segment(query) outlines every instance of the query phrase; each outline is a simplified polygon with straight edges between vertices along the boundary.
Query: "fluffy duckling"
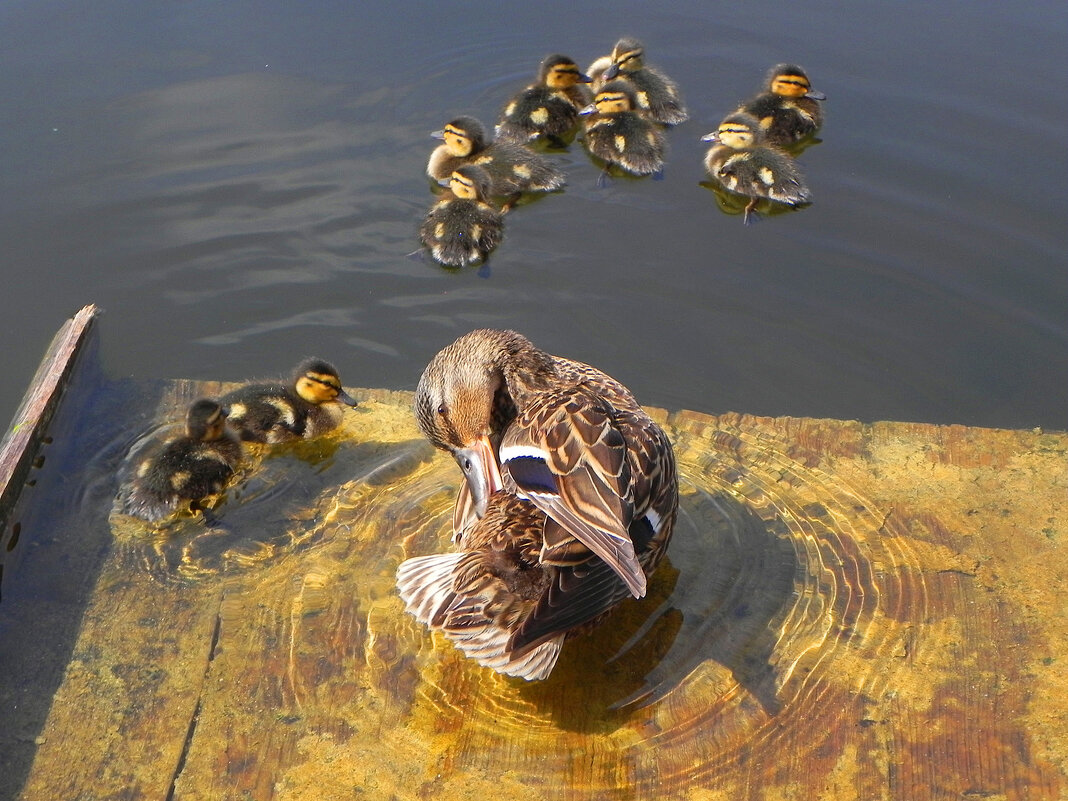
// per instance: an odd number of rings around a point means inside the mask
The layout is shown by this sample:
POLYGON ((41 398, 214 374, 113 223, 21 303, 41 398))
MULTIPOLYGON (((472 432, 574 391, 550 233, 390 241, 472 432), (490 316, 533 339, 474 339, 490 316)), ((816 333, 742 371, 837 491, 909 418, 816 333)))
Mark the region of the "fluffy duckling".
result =
POLYGON ((583 109, 583 114, 588 115, 585 125, 585 142, 590 153, 607 163, 601 181, 613 163, 631 174, 642 176, 658 173, 663 169, 665 138, 661 128, 635 110, 636 98, 634 89, 627 81, 610 81, 599 90, 592 104, 583 109))
POLYGON ((325 361, 313 358, 300 362, 290 383, 250 384, 239 388, 223 396, 220 401, 229 409, 229 421, 243 440, 265 443, 275 443, 302 438, 310 439, 321 435, 340 425, 342 414, 341 403, 354 408, 357 404, 343 389, 336 369, 325 361))
POLYGON ((457 168, 452 174, 448 189, 428 213, 420 229, 421 240, 438 262, 446 266, 462 267, 484 261, 500 242, 503 235, 503 215, 487 202, 492 181, 486 170, 473 164, 457 168))
POLYGON ((573 133, 578 123, 578 112, 592 101, 592 93, 586 85, 591 79, 580 71, 576 63, 567 56, 557 54, 548 56, 541 62, 537 82, 524 89, 506 105, 496 128, 496 141, 518 144, 526 144, 544 136, 552 145, 561 147, 566 144, 567 137, 573 133))
POLYGON ((538 558, 541 565, 571 566, 605 564, 614 574, 585 587, 578 605, 601 611, 613 605, 618 592, 643 597, 648 578, 667 549, 677 512, 678 484, 673 451, 666 434, 642 409, 624 385, 592 366, 546 353, 515 331, 480 329, 461 337, 434 356, 419 381, 413 406, 421 429, 433 445, 451 453, 466 476, 454 509, 454 537, 465 549, 472 526, 486 513, 490 498, 499 488, 531 502, 545 516, 538 558))
POLYGON ((443 130, 432 135, 445 141, 431 153, 427 168, 427 175, 436 181, 451 179, 452 174, 458 167, 474 164, 484 168, 490 175, 492 182, 491 194, 499 196, 516 196, 524 192, 547 192, 563 188, 565 181, 563 173, 542 156, 523 146, 507 142, 493 142, 488 139, 485 129, 479 121, 471 117, 463 116, 450 121, 443 130))
POLYGON ((567 560, 543 560, 544 530, 549 518, 532 503, 508 492, 496 492, 489 498, 486 510, 464 537, 460 551, 412 558, 402 562, 397 572, 398 591, 409 612, 422 623, 441 632, 467 656, 500 673, 540 681, 551 673, 566 639, 592 628, 630 593, 609 565, 589 552, 567 560))
POLYGON ((160 450, 139 464, 124 500, 124 508, 127 513, 152 522, 164 519, 186 503, 195 510, 206 496, 220 493, 233 475, 241 457, 241 444, 226 428, 226 412, 217 401, 201 399, 192 404, 187 413, 185 434, 165 441, 160 450))
POLYGON ((791 157, 778 148, 765 144, 758 120, 750 114, 734 113, 725 118, 716 131, 703 136, 701 140, 714 142, 706 156, 705 165, 710 175, 730 191, 751 198, 745 209, 744 223, 749 225, 756 217, 754 210, 760 200, 767 199, 792 206, 809 203, 811 198, 800 171, 791 157))
MULTIPOLYGON (((644 64, 644 47, 635 39, 625 36, 616 43, 611 56, 611 64, 600 73, 600 80, 606 82, 620 77, 630 82, 634 87, 637 103, 636 107, 657 122, 668 125, 675 125, 688 120, 688 113, 681 98, 676 84, 662 72, 644 64)), ((596 62, 591 67, 591 72, 600 69, 600 64, 596 62)))
POLYGON ((768 143, 781 146, 789 146, 814 134, 822 126, 823 114, 821 103, 827 96, 823 93, 812 89, 807 75, 801 67, 793 64, 778 64, 768 72, 766 91, 740 106, 737 110, 751 115, 757 118, 768 143))

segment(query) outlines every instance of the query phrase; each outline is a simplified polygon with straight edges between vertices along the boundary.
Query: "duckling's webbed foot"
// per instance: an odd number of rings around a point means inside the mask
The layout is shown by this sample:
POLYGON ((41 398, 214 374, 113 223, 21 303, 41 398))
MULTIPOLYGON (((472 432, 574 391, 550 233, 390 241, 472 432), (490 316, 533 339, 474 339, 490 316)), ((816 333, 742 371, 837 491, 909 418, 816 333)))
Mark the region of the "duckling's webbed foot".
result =
POLYGON ((758 200, 754 198, 745 207, 743 219, 743 224, 748 226, 759 222, 761 218, 760 214, 755 209, 758 200))
POLYGON ((598 177, 596 185, 597 189, 602 189, 608 186, 612 183, 612 176, 607 166, 606 168, 602 170, 598 177))

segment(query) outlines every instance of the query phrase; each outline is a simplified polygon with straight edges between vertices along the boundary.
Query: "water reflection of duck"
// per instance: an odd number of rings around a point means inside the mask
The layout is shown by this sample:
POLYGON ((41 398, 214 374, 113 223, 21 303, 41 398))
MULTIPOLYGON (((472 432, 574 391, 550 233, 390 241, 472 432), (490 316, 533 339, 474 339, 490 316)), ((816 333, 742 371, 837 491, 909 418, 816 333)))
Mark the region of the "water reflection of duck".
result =
POLYGON ((585 141, 590 153, 606 162, 606 171, 614 164, 634 175, 651 175, 663 170, 665 142, 661 128, 636 111, 635 91, 626 81, 611 81, 599 90, 592 104, 583 109, 583 114, 588 115, 585 125, 585 141))
POLYGON ((760 200, 767 199, 792 206, 810 202, 810 194, 794 161, 789 155, 775 147, 765 144, 758 120, 750 114, 734 113, 725 118, 716 131, 706 135, 701 140, 714 142, 706 155, 705 165, 710 175, 731 191, 750 198, 745 210, 744 222, 748 225, 755 217, 755 208, 760 200))
POLYGON ((618 77, 627 80, 634 88, 637 102, 636 107, 656 121, 668 125, 674 125, 686 121, 689 115, 681 99, 677 85, 662 72, 644 63, 644 48, 636 39, 625 37, 616 42, 610 57, 596 61, 587 71, 595 81, 595 88, 618 77))
POLYGON ((531 503, 505 491, 490 496, 485 514, 464 535, 459 552, 416 557, 403 562, 397 573, 399 592, 409 611, 421 622, 441 632, 470 658, 501 673, 531 680, 545 679, 555 665, 565 639, 594 627, 608 612, 630 594, 626 586, 606 563, 587 550, 584 558, 574 556, 559 564, 544 559, 546 516, 531 503))
POLYGON ((487 202, 492 181, 485 169, 470 164, 452 172, 449 188, 430 210, 420 228, 421 239, 436 260, 444 265, 459 267, 484 261, 500 242, 503 235, 503 215, 487 202))
POLYGON ((827 96, 823 93, 812 89, 807 75, 801 67, 793 64, 778 64, 768 72, 766 91, 739 106, 737 111, 747 113, 757 118, 768 143, 775 145, 790 146, 814 134, 822 126, 823 114, 821 103, 827 96))
POLYGON ((454 119, 433 135, 444 140, 431 154, 427 168, 427 175, 436 181, 450 179, 453 172, 459 167, 474 164, 484 168, 492 178, 492 195, 511 196, 526 192, 541 192, 554 191, 563 187, 565 181, 563 173, 545 158, 526 147, 507 142, 494 142, 488 139, 484 126, 475 118, 464 116, 454 119))
POLYGON ((343 390, 337 370, 330 364, 320 359, 311 358, 304 361, 296 368, 290 383, 254 384, 245 385, 227 394, 219 401, 227 407, 230 423, 243 440, 268 443, 276 443, 295 439, 316 437, 340 425, 342 413, 341 404, 356 406, 356 402, 343 390))
POLYGON ((187 413, 185 433, 164 442, 160 450, 139 463, 122 505, 128 514, 151 521, 161 520, 176 511, 185 503, 195 508, 208 496, 221 492, 233 474, 241 458, 241 445, 233 434, 226 430, 227 417, 223 407, 217 401, 202 399, 192 404, 187 413))
POLYGON ((525 144, 543 136, 556 146, 563 146, 577 126, 579 111, 592 101, 592 93, 586 85, 591 79, 581 72, 574 60, 562 55, 549 55, 540 64, 537 82, 524 89, 506 104, 496 129, 496 141, 525 144))
POLYGON ((415 410, 419 425, 432 444, 451 453, 466 475, 454 512, 454 533, 462 546, 468 530, 485 511, 491 494, 501 488, 525 498, 547 515, 539 559, 544 564, 566 566, 589 562, 593 553, 606 563, 636 598, 645 595, 647 576, 661 559, 672 533, 678 502, 678 486, 673 451, 665 432, 645 413, 624 385, 592 366, 545 353, 517 332, 481 329, 460 338, 433 357, 416 388, 415 410))

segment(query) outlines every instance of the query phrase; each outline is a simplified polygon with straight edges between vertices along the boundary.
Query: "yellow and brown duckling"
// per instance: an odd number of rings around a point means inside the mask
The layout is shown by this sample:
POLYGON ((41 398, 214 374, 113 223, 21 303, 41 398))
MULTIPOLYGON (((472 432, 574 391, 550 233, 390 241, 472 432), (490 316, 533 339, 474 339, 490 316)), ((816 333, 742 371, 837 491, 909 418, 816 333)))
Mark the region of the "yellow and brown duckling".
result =
POLYGON ((605 162, 605 171, 599 179, 600 184, 612 165, 617 165, 628 173, 641 176, 661 173, 664 164, 665 138, 661 128, 635 110, 636 99, 634 89, 627 81, 609 81, 597 93, 593 103, 582 111, 585 116, 585 143, 591 154, 605 162))
POLYGON ((593 628, 617 605, 631 594, 609 565, 589 551, 570 560, 543 560, 544 531, 548 518, 534 504, 502 490, 490 496, 485 513, 464 536, 459 551, 411 558, 402 563, 397 572, 398 590, 409 612, 420 622, 443 633, 464 655, 497 672, 530 680, 546 679, 555 665, 565 639, 593 628))
POLYGON ((737 112, 725 118, 716 131, 705 135, 701 140, 714 142, 706 156, 705 165, 710 175, 730 191, 751 198, 745 209, 744 223, 748 224, 756 219, 754 209, 759 201, 766 199, 793 206, 811 202, 810 193, 794 160, 784 151, 765 143, 759 121, 750 114, 737 112))
POLYGON ((677 85, 662 72, 644 63, 644 48, 635 38, 624 37, 617 42, 611 55, 611 63, 601 72, 601 62, 595 62, 590 69, 590 74, 599 71, 599 82, 604 83, 619 78, 627 80, 635 88, 636 108, 651 117, 654 121, 667 125, 675 125, 686 121, 689 115, 681 98, 677 85))
MULTIPOLYGON (((432 358, 418 383, 414 407, 419 426, 433 445, 451 453, 466 477, 454 509, 454 538, 465 551, 471 531, 487 513, 493 493, 502 490, 530 502, 546 518, 540 529, 537 562, 596 576, 570 599, 578 606, 573 615, 589 620, 628 594, 643 597, 649 577, 666 551, 677 513, 678 485, 673 449, 665 433, 644 411, 624 385, 593 366, 545 353, 515 331, 480 329, 461 337, 432 358), (591 569, 603 562, 607 569, 591 569)), ((558 623, 539 632, 526 646, 550 629, 557 634, 570 628, 562 611, 558 623)), ((534 521, 520 518, 520 531, 534 521)), ((409 584, 409 594, 418 591, 418 581, 409 584)), ((557 585, 554 593, 570 591, 557 585)))
POLYGON ((525 192, 548 192, 563 188, 565 181, 565 175, 547 159, 524 146, 506 142, 494 142, 489 139, 483 124, 473 117, 463 116, 451 120, 442 131, 436 132, 432 135, 445 141, 431 153, 427 168, 427 175, 436 181, 450 180, 453 173, 457 168, 471 164, 484 168, 490 176, 492 182, 491 195, 514 197, 525 192))
POLYGON ((553 146, 563 147, 578 125, 578 112, 591 102, 593 94, 587 85, 591 79, 581 71, 575 62, 567 56, 557 54, 548 56, 541 62, 537 82, 524 89, 506 105, 496 128, 496 141, 523 145, 543 137, 553 146))
POLYGON ((429 211, 420 229, 421 240, 438 262, 446 266, 461 267, 484 261, 500 242, 503 236, 503 214, 488 203, 491 186, 490 176, 482 167, 468 165, 460 167, 452 173, 448 189, 429 211))
POLYGON ((811 88, 809 78, 802 68, 793 64, 778 64, 769 71, 766 91, 740 106, 738 111, 750 114, 757 118, 769 144, 781 146, 790 146, 814 134, 822 126, 823 114, 821 102, 827 98, 825 94, 811 88))
POLYGON ((355 407, 358 403, 343 390, 337 370, 330 364, 320 359, 313 358, 300 362, 289 383, 258 383, 246 385, 226 394, 220 401, 227 407, 229 422, 243 440, 265 443, 277 443, 290 440, 315 438, 333 429, 340 424, 343 412, 341 405, 355 407))
POLYGON ((201 399, 192 404, 187 413, 185 433, 164 442, 159 450, 138 465, 123 502, 124 511, 153 523, 169 516, 184 506, 195 511, 202 508, 199 504, 207 497, 221 492, 232 477, 241 459, 242 451, 239 441, 226 427, 227 418, 224 408, 215 400, 201 399))

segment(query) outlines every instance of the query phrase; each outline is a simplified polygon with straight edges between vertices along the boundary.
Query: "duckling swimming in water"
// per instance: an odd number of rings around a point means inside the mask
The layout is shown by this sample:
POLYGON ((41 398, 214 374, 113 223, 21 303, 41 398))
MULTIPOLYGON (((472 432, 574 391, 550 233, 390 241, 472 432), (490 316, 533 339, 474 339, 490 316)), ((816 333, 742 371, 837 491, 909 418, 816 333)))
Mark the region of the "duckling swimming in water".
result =
MULTIPOLYGON (((565 639, 591 629, 631 593, 610 567, 591 552, 555 561, 544 556, 546 516, 533 503, 501 490, 490 497, 485 513, 464 536, 459 551, 406 559, 397 570, 398 591, 409 612, 422 623, 439 631, 467 656, 500 673, 535 681, 548 677, 556 663, 565 639)), ((646 558, 642 569, 652 573, 651 558, 646 558)))
POLYGON ((461 267, 484 261, 500 242, 503 236, 503 214, 488 203, 491 180, 486 170, 479 166, 468 165, 457 168, 452 174, 448 189, 428 213, 420 229, 421 240, 437 261, 448 266, 461 267))
POLYGON ((750 198, 744 213, 744 224, 750 224, 756 217, 754 210, 759 200, 768 199, 792 206, 808 203, 812 200, 800 171, 791 157, 778 148, 765 144, 759 121, 750 114, 737 112, 725 118, 716 131, 703 136, 701 140, 714 142, 706 156, 705 165, 710 175, 731 191, 750 198))
POLYGON ((501 143, 527 144, 542 136, 555 146, 563 147, 569 135, 573 133, 578 123, 578 112, 592 101, 592 93, 586 85, 592 80, 580 71, 576 63, 567 56, 557 54, 546 57, 540 65, 537 82, 529 86, 512 99, 504 109, 496 129, 496 142, 501 143))
POLYGON ((613 164, 632 174, 641 176, 659 173, 664 165, 665 138, 662 129, 635 110, 636 94, 630 82, 618 80, 608 83, 598 91, 593 103, 581 112, 588 116, 585 125, 585 142, 589 152, 606 163, 605 171, 599 179, 599 185, 613 164))
POLYGON ((823 112, 820 101, 827 99, 825 94, 811 88, 809 78, 802 68, 793 64, 778 64, 768 72, 766 91, 758 95, 740 106, 737 111, 747 113, 757 118, 769 145, 790 146, 812 135, 822 126, 823 112))
MULTIPOLYGON (((689 115, 680 96, 677 85, 668 77, 658 70, 644 64, 644 47, 635 39, 625 36, 616 43, 611 56, 611 64, 600 73, 600 81, 607 82, 619 77, 630 82, 634 87, 636 99, 636 108, 650 116, 654 121, 668 125, 675 125, 687 120, 689 115)), ((600 70, 601 62, 595 62, 590 71, 600 70)))
POLYGON ((241 445, 235 436, 226 429, 226 412, 217 401, 201 399, 192 404, 187 413, 185 433, 164 442, 160 450, 139 464, 123 502, 124 510, 129 514, 154 523, 177 511, 185 503, 195 510, 206 496, 220 493, 233 475, 242 455, 241 445))
POLYGON ((311 439, 329 431, 340 425, 342 414, 341 403, 354 408, 358 403, 343 390, 336 368, 325 361, 313 358, 302 361, 295 370, 291 383, 249 384, 226 394, 219 401, 229 409, 229 421, 243 440, 265 443, 276 443, 300 438, 311 439))
POLYGON ((432 135, 445 141, 431 153, 427 168, 427 175, 436 181, 448 180, 458 167, 474 164, 483 168, 489 173, 492 183, 491 194, 498 196, 516 196, 524 192, 548 192, 563 188, 565 181, 564 174, 545 158, 523 146, 507 142, 491 142, 482 124, 472 117, 464 116, 450 121, 443 130, 432 135))

